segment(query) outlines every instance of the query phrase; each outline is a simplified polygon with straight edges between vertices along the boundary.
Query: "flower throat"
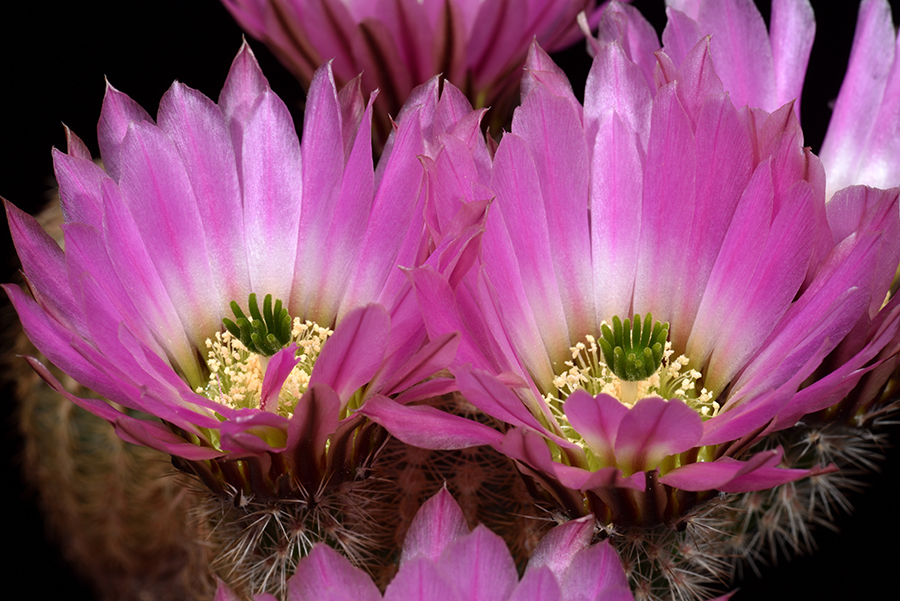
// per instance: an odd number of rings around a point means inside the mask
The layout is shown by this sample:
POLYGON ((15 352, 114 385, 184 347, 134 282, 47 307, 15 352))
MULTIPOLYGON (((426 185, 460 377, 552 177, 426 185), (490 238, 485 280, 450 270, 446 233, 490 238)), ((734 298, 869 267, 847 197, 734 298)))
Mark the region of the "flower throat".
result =
POLYGON ((612 320, 612 329, 605 320, 601 325, 601 337, 598 341, 593 335, 585 335, 585 342, 579 342, 570 348, 573 360, 564 362, 568 369, 555 377, 552 383, 556 389, 545 396, 555 414, 562 415, 562 406, 566 398, 575 390, 582 389, 592 395, 609 394, 630 408, 641 398, 657 396, 667 400, 677 398, 696 410, 704 418, 714 417, 720 407, 706 388, 697 389, 697 382, 703 375, 695 369, 688 369, 689 359, 683 355, 673 359, 674 352, 668 339, 669 323, 655 322, 649 312, 642 321, 639 315, 623 321, 616 315, 612 320))
POLYGON ((208 357, 206 363, 209 370, 209 380, 205 387, 197 387, 196 392, 235 409, 247 408, 260 409, 262 385, 269 359, 278 352, 291 345, 296 345, 296 358, 300 360, 290 373, 279 393, 276 413, 288 417, 292 415, 297 402, 307 389, 315 362, 325 342, 333 331, 308 320, 292 319, 279 299, 273 304, 271 295, 266 295, 260 312, 256 294, 249 294, 248 317, 234 300, 230 305, 236 320, 223 319, 225 331, 216 333, 214 339, 206 339, 208 357))

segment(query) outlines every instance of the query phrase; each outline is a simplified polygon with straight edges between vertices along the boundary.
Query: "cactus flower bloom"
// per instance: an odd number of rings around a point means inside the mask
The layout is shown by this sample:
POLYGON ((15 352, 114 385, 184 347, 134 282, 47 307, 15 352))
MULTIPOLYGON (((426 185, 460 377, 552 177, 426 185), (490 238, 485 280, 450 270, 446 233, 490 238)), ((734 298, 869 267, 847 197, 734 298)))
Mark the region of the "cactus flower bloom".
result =
MULTIPOLYGON (((83 143, 70 132, 68 153, 53 151, 64 215, 65 251, 29 216, 7 203, 7 213, 31 296, 16 286, 5 286, 27 334, 45 357, 77 381, 114 403, 71 396, 35 357, 27 360, 58 391, 114 425, 121 438, 174 455, 177 465, 200 476, 215 493, 264 499, 316 492, 325 482, 334 486, 364 468, 387 435, 354 411, 372 394, 400 394, 447 365, 455 352, 455 335, 427 341, 416 303, 407 301, 409 284, 399 267, 432 262, 441 272, 463 266, 477 245, 481 226, 461 226, 460 235, 428 248, 422 212, 420 156, 428 155, 423 119, 434 136, 442 135, 472 109, 457 91, 437 98, 437 79, 422 87, 405 111, 376 172, 371 151, 372 102, 364 101, 357 81, 338 92, 329 65, 317 71, 312 81, 301 144, 286 107, 269 87, 248 46, 241 47, 217 103, 178 82, 163 97, 156 122, 128 96, 108 86, 98 132, 106 171, 95 165, 83 143), (137 411, 160 419, 156 421, 135 417, 137 411)), ((478 131, 478 112, 460 127, 478 131)))
POLYGON ((900 38, 894 26, 890 6, 886 0, 864 0, 861 4, 848 67, 821 150, 821 157, 826 171, 829 196, 849 185, 862 184, 879 188, 888 188, 900 185, 900 38))
MULTIPOLYGON (((323 599, 355 599, 359 601, 411 601, 474 601, 481 598, 496 601, 571 601, 580 600, 603 601, 634 601, 624 572, 614 549, 606 542, 590 546, 593 533, 593 518, 587 517, 562 524, 548 531, 533 553, 520 581, 513 560, 504 540, 481 524, 470 532, 459 506, 445 488, 424 503, 416 515, 407 534, 401 554, 399 570, 382 595, 370 577, 326 545, 317 545, 308 556, 300 561, 296 571, 289 581, 287 598, 291 601, 313 601, 323 599)), ((237 597, 224 585, 219 586, 216 601, 236 601, 237 597)), ((255 601, 264 601, 268 596, 257 596, 255 601)))
MULTIPOLYGON (((669 23, 662 37, 667 54, 678 62, 700 36, 711 35, 710 51, 725 89, 738 107, 745 103, 771 112, 792 99, 798 118, 800 114, 799 98, 815 31, 814 14, 808 0, 776 0, 772 1, 771 26, 768 33, 762 17, 751 0, 668 0, 669 23)), ((888 0, 862 0, 860 6, 850 59, 819 156, 826 171, 826 196, 829 200, 837 191, 852 185, 862 184, 880 188, 891 188, 900 185, 900 44, 888 0)), ((600 41, 590 40, 594 47, 600 41)))
POLYGON ((388 131, 388 115, 395 116, 414 87, 439 74, 461 89, 476 107, 499 107, 501 113, 510 113, 529 44, 535 39, 550 51, 563 49, 581 38, 575 19, 580 11, 597 12, 595 0, 349 0, 223 0, 224 4, 242 27, 254 37, 266 43, 299 80, 308 85, 314 71, 324 62, 331 60, 338 85, 348 82, 361 73, 364 92, 379 89, 381 93, 376 104, 376 123, 380 120, 388 131))
POLYGON ((651 71, 641 49, 656 48, 655 34, 635 11, 616 6, 605 14, 599 31, 616 34, 598 44, 582 107, 563 74, 537 46, 531 53, 512 127, 497 147, 488 182, 463 158, 446 156, 454 168, 434 172, 435 203, 450 211, 456 201, 486 194, 468 182, 481 182, 494 197, 483 242, 483 260, 456 289, 427 266, 411 272, 430 337, 462 332, 454 373, 462 396, 502 425, 497 429, 424 406, 404 406, 380 397, 363 410, 408 443, 431 448, 487 444, 509 455, 570 517, 592 512, 604 523, 649 525, 673 522, 714 491, 737 492, 766 489, 811 474, 810 470, 780 468, 782 450, 746 453, 764 434, 794 425, 801 416, 835 405, 865 376, 896 355, 900 334, 900 303, 888 293, 900 258, 900 212, 897 189, 844 188, 826 204, 823 163, 806 148, 792 104, 770 111, 733 103, 717 74, 710 38, 695 39, 679 61, 660 50, 651 71), (444 172, 455 173, 451 183, 438 183, 444 172))

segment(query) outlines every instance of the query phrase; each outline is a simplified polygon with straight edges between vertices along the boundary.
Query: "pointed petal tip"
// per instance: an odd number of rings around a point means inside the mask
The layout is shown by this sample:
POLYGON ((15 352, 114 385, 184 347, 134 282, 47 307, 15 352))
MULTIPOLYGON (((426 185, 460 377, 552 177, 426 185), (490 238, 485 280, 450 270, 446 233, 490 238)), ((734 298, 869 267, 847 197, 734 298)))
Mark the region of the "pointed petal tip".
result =
POLYGON ((418 557, 424 557, 436 562, 445 549, 453 542, 469 534, 469 530, 461 509, 445 485, 433 496, 424 502, 413 519, 404 542, 400 561, 401 565, 418 557))

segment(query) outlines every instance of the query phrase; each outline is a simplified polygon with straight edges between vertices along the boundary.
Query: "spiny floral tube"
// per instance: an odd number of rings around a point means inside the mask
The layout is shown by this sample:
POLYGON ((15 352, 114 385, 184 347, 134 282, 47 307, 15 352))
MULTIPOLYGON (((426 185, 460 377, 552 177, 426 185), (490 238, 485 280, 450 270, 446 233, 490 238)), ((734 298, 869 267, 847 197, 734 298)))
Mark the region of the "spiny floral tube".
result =
MULTIPOLYGON (((481 599, 493 601, 571 601, 582 600, 605 601, 634 601, 616 552, 606 542, 591 546, 595 521, 590 516, 565 523, 548 532, 534 551, 520 581, 513 560, 502 538, 481 525, 470 532, 459 506, 445 488, 423 504, 412 522, 401 553, 399 570, 382 595, 371 579, 328 546, 318 544, 308 556, 300 561, 288 584, 288 598, 292 601, 318 601, 324 599, 355 599, 359 601, 429 601, 475 601, 481 599)), ((224 585, 219 585, 216 601, 238 601, 238 597, 224 585)), ((258 596, 255 601, 266 601, 272 597, 258 596)))
POLYGON ((781 449, 746 455, 748 448, 767 433, 793 426, 801 416, 835 405, 868 373, 894 364, 900 338, 900 303, 888 292, 900 257, 899 191, 853 186, 839 191, 826 203, 823 164, 804 145, 792 104, 771 111, 733 104, 716 72, 709 38, 699 38, 677 62, 665 50, 646 57, 640 51, 658 47, 651 29, 631 7, 611 5, 599 29, 615 36, 598 43, 582 107, 564 75, 537 46, 532 48, 513 125, 496 150, 489 180, 483 179, 464 155, 437 157, 454 168, 431 171, 435 217, 452 208, 451 199, 495 195, 484 238, 482 263, 455 288, 427 266, 410 274, 431 336, 459 330, 463 334, 453 370, 463 396, 500 423, 499 431, 428 407, 410 407, 380 399, 363 410, 405 442, 434 449, 487 443, 512 458, 571 517, 593 512, 603 523, 647 525, 672 522, 717 491, 738 492, 766 489, 816 472, 780 468, 781 449), (620 376, 604 361, 596 343, 607 323, 647 314, 669 327, 663 360, 654 375, 636 383, 620 376), (457 184, 479 180, 489 192, 457 184))
MULTIPOLYGON (((264 42, 301 81, 308 85, 314 71, 326 61, 331 60, 336 79, 340 85, 362 74, 363 90, 368 93, 378 89, 381 93, 376 103, 375 119, 389 132, 389 115, 396 115, 414 87, 439 74, 461 89, 476 107, 497 107, 502 114, 511 112, 528 46, 534 38, 550 51, 561 50, 581 39, 575 19, 580 11, 589 11, 593 23, 601 13, 595 0, 224 0, 224 4, 238 22, 250 35, 264 42)), ((509 115, 503 114, 497 123, 501 126, 509 115)))
POLYGON ((441 146, 437 139, 470 140, 484 111, 474 112, 459 92, 447 87, 439 97, 437 78, 420 87, 403 111, 376 172, 373 165, 371 138, 372 99, 365 103, 357 80, 338 92, 329 65, 316 72, 310 89, 301 144, 285 105, 272 92, 246 44, 237 55, 217 103, 178 82, 164 95, 156 122, 128 96, 108 86, 100 117, 99 138, 106 171, 95 165, 82 141, 68 131, 69 153, 53 151, 65 222, 65 251, 32 218, 6 203, 9 221, 31 295, 14 285, 5 286, 29 338, 53 364, 115 405, 97 399, 73 397, 34 357, 27 360, 59 393, 113 424, 121 438, 171 454, 176 467, 199 476, 211 491, 240 505, 284 500, 321 508, 321 496, 362 478, 387 434, 355 411, 374 395, 437 395, 447 388, 446 377, 419 384, 449 364, 456 350, 456 333, 428 340, 407 279, 400 268, 429 264, 457 282, 474 259, 483 230, 484 208, 467 207, 439 240, 431 237, 423 222, 423 158, 441 146), (138 419, 136 411, 159 419, 138 419))

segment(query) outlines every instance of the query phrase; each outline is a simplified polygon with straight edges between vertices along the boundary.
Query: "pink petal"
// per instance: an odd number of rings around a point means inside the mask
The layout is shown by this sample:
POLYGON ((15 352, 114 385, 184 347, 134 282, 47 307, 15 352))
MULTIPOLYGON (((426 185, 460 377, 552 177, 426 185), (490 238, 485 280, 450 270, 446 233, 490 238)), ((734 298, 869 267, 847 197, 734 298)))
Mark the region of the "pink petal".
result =
POLYGON ((109 179, 108 175, 90 159, 84 159, 65 154, 56 149, 52 149, 54 171, 60 190, 60 206, 66 222, 80 222, 90 224, 99 229, 103 226, 102 199, 100 185, 102 180, 109 179))
POLYGON ((495 155, 492 188, 497 191, 496 216, 490 214, 485 240, 485 251, 495 257, 486 267, 488 277, 497 288, 500 304, 509 315, 506 321, 510 336, 528 370, 535 374, 538 381, 552 380, 554 370, 548 359, 548 350, 553 357, 566 352, 570 344, 564 307, 558 286, 556 268, 552 262, 551 234, 536 166, 525 140, 513 134, 505 134, 495 155), (541 317, 541 327, 537 326, 534 315, 541 317))
MULTIPOLYGON (((372 101, 366 107, 356 131, 354 144, 350 150, 343 173, 339 192, 330 205, 322 208, 323 222, 316 226, 301 225, 302 232, 312 232, 306 237, 301 233, 299 262, 309 269, 304 280, 307 301, 313 318, 327 324, 335 320, 351 274, 360 261, 359 250, 362 243, 362 236, 369 218, 374 192, 374 176, 371 133, 372 123, 372 101), (304 262, 304 252, 309 253, 313 260, 304 262)), ((320 202, 325 199, 315 199, 320 202)))
POLYGON ((869 292, 875 268, 879 237, 868 232, 847 239, 837 246, 825 266, 820 269, 813 282, 785 314, 763 346, 762 350, 744 370, 733 386, 730 402, 754 396, 762 391, 776 387, 791 378, 817 353, 824 349, 826 353, 833 349, 850 330, 869 305, 869 292))
POLYGON ((447 547, 455 541, 469 534, 469 529, 460 507, 446 488, 442 488, 439 492, 423 503, 410 524, 403 546, 400 562, 401 566, 411 560, 422 557, 436 562, 447 547))
POLYGON ((526 570, 526 576, 531 573, 542 568, 549 569, 557 581, 561 582, 572 561, 576 554, 590 545, 593 535, 595 519, 592 514, 578 519, 568 521, 550 530, 541 540, 530 556, 526 570))
POLYGON ((684 241, 683 236, 671 236, 672 231, 690 231, 695 204, 694 181, 696 170, 696 152, 691 123, 676 95, 675 87, 670 85, 659 90, 655 99, 652 112, 650 142, 647 153, 644 181, 640 247, 635 283, 632 312, 638 314, 652 313, 655 320, 671 322, 670 337, 679 337, 679 326, 673 306, 678 295, 679 278, 672 275, 683 273, 684 241))
POLYGON ((561 601, 563 597, 558 580, 549 568, 543 566, 536 569, 527 571, 510 596, 508 601, 561 601))
MULTIPOLYGON (((838 402, 849 394, 862 378, 872 371, 887 370, 889 373, 891 364, 896 362, 896 358, 900 321, 900 310, 895 302, 892 312, 883 311, 885 319, 881 326, 867 340, 868 344, 844 363, 820 379, 799 391, 791 400, 789 405, 779 413, 773 431, 793 426, 803 415, 824 409, 838 402), (894 361, 887 358, 894 356, 894 361)), ((864 398, 865 394, 860 394, 859 398, 864 398)), ((879 379, 883 385, 885 379, 879 379)))
POLYGON ((482 325, 481 306, 473 312, 475 319, 465 321, 460 314, 461 307, 457 301, 456 295, 445 278, 430 268, 419 268, 408 272, 419 306, 423 308, 422 314, 429 338, 434 339, 452 332, 461 332, 461 336, 456 358, 455 365, 462 365, 470 363, 477 367, 503 371, 502 367, 491 352, 490 337, 480 336, 477 327, 482 325), (488 345, 488 348, 480 348, 481 343, 488 345))
POLYGON ((217 587, 213 601, 242 601, 240 597, 234 593, 231 589, 220 580, 216 578, 217 587))
POLYGON ((736 106, 751 105, 771 112, 780 106, 776 99, 772 50, 764 21, 752 0, 717 0, 702 2, 697 20, 702 34, 712 34, 710 48, 716 71, 736 106))
POLYGON ((83 343, 77 344, 78 339, 72 332, 62 328, 43 311, 34 300, 17 286, 11 285, 3 286, 18 315, 25 333, 50 361, 81 384, 109 399, 133 408, 137 408, 131 398, 132 394, 137 392, 121 382, 115 370, 108 374, 104 369, 106 361, 94 347, 88 347, 88 353, 80 353, 78 347, 88 346, 83 343))
POLYGON ((278 405, 278 396, 287 378, 295 366, 299 363, 299 359, 296 355, 297 347, 295 343, 279 351, 269 360, 263 380, 260 398, 260 410, 275 413, 278 405))
POLYGON ((104 97, 98 128, 98 140, 105 170, 116 180, 120 180, 123 162, 127 159, 122 158, 122 144, 132 122, 154 123, 152 119, 147 112, 129 97, 116 89, 107 81, 106 91, 104 97))
POLYGON ((580 105, 572 100, 553 95, 552 91, 541 85, 535 88, 516 110, 513 119, 513 132, 524 140, 533 156, 547 221, 547 230, 553 243, 550 249, 550 258, 558 278, 556 284, 565 314, 570 335, 566 341, 553 341, 555 346, 547 346, 551 357, 560 357, 567 353, 574 333, 594 331, 595 326, 589 303, 593 295, 592 269, 585 259, 591 255, 590 247, 588 191, 589 187, 588 147, 580 117, 580 105))
POLYGON ((418 115, 420 110, 410 112, 403 118, 387 159, 383 154, 375 179, 380 179, 372 206, 371 216, 359 252, 366 260, 358 263, 344 301, 346 307, 352 308, 382 298, 392 300, 407 281, 406 276, 396 266, 415 267, 423 230, 412 225, 421 222, 420 190, 424 177, 422 165, 418 158, 423 150, 422 132, 418 115))
POLYGON ((183 323, 190 339, 197 348, 202 348, 207 337, 220 328, 220 312, 224 309, 210 265, 210 248, 203 233, 202 219, 184 162, 170 137, 160 129, 146 122, 133 122, 119 148, 122 161, 120 181, 122 196, 131 214, 141 218, 135 218, 136 228, 145 244, 152 245, 154 250, 150 257, 183 323))
POLYGON ((775 80, 775 107, 794 100, 794 107, 797 118, 800 118, 800 99, 810 54, 816 30, 814 12, 808 0, 773 0, 772 7, 770 34, 775 80))
POLYGON ((611 113, 617 113, 619 117, 627 126, 628 130, 636 134, 642 148, 646 148, 650 122, 651 94, 645 79, 638 66, 629 59, 624 49, 617 43, 604 45, 597 54, 593 62, 585 87, 584 123, 588 140, 592 140, 596 134, 599 123, 611 113))
MULTIPOLYGON (((792 187, 785 199, 793 206, 783 208, 773 219, 766 232, 750 245, 729 247, 730 252, 746 254, 747 247, 758 246, 758 261, 752 266, 753 272, 741 277, 736 270, 729 273, 721 272, 721 279, 745 280, 746 286, 741 292, 739 283, 732 288, 733 294, 718 293, 708 288, 706 294, 711 303, 716 298, 722 307, 731 307, 722 316, 707 370, 707 388, 717 392, 722 389, 759 349, 777 321, 788 309, 796 296, 806 274, 814 232, 812 228, 815 199, 809 186, 804 182, 792 187)), ((744 210, 731 221, 743 230, 752 221, 744 210)), ((749 187, 742 201, 751 203, 755 191, 749 187)), ((770 182, 765 182, 761 193, 763 198, 768 198, 770 182)))
POLYGON ((333 57, 335 71, 342 80, 347 81, 358 74, 360 70, 357 66, 351 51, 351 46, 347 42, 353 38, 356 23, 343 2, 336 3, 329 0, 310 0, 305 3, 302 20, 297 19, 308 39, 311 47, 317 49, 320 56, 326 59, 333 57))
POLYGON ((284 104, 273 92, 266 90, 257 99, 242 125, 239 171, 243 193, 244 227, 251 290, 261 297, 270 294, 286 303, 290 314, 302 317, 300 307, 294 306, 294 298, 301 284, 290 279, 296 272, 298 230, 305 192, 302 186, 300 148, 290 113, 284 104))
POLYGON ((384 601, 431 601, 438 599, 445 601, 470 601, 456 591, 455 583, 439 569, 435 563, 424 558, 419 558, 406 563, 401 566, 394 578, 385 590, 384 601))
MULTIPOLYGON (((488 372, 481 370, 467 369, 465 367, 454 371, 460 391, 466 398, 471 403, 487 414, 508 424, 530 428, 539 432, 546 430, 518 395, 499 380, 488 372)), ((542 401, 532 401, 536 405, 543 405, 542 401)), ((524 392, 527 396, 530 391, 524 392)))
POLYGON ((242 201, 231 137, 221 110, 208 98, 196 91, 176 82, 161 100, 158 117, 160 128, 169 135, 181 155, 195 196, 204 234, 210 249, 216 249, 209 257, 211 271, 219 289, 220 306, 225 307, 233 300, 242 300, 248 296, 250 283, 243 231, 242 201))
POLYGON ((67 146, 66 154, 74 158, 92 161, 92 156, 90 151, 81 139, 70 129, 64 124, 63 126, 65 131, 67 146))
POLYGON ((879 187, 895 187, 900 181, 900 170, 897 166, 900 152, 900 121, 897 117, 900 106, 900 63, 897 45, 900 41, 894 28, 889 2, 882 0, 865 0, 861 4, 849 63, 820 154, 828 175, 828 197, 840 189, 852 184, 867 184, 879 187))
POLYGON ((812 475, 812 470, 796 469, 784 469, 776 467, 780 462, 783 453, 780 449, 759 453, 746 462, 738 461, 726 456, 714 462, 693 463, 681 467, 660 478, 660 483, 687 491, 716 490, 727 492, 745 492, 768 489, 812 475))
POLYGON ((615 444, 620 423, 629 411, 627 407, 613 397, 603 394, 594 397, 583 390, 576 390, 566 400, 564 407, 565 414, 572 426, 584 439, 590 449, 603 465, 610 466, 616 466, 615 444))
POLYGON ((493 2, 481 2, 474 25, 468 38, 467 53, 467 61, 470 71, 474 74, 476 89, 480 91, 487 83, 496 78, 509 62, 509 55, 519 47, 524 55, 525 47, 520 41, 523 33, 526 29, 526 11, 515 2, 508 0, 498 0, 493 2))
POLYGON ((186 441, 158 422, 135 418, 125 415, 102 400, 76 397, 66 390, 42 363, 31 357, 25 358, 35 370, 54 390, 82 408, 106 420, 115 426, 117 435, 127 442, 149 447, 165 453, 196 461, 202 461, 222 456, 222 452, 207 446, 202 446, 186 441))
MULTIPOLYGON (((73 331, 85 334, 87 329, 82 312, 69 287, 65 254, 56 241, 48 235, 41 225, 31 216, 4 200, 4 205, 11 235, 26 276, 31 283, 35 298, 43 310, 51 317, 73 331)), ((6 290, 14 289, 19 292, 18 287, 10 287, 6 290)))
MULTIPOLYGON (((341 108, 330 64, 326 63, 323 67, 317 70, 309 89, 300 147, 301 155, 303 206, 300 215, 300 231, 297 250, 297 269, 294 274, 295 287, 292 302, 305 316, 323 277, 323 269, 319 261, 320 253, 327 254, 327 250, 323 248, 330 233, 331 210, 336 205, 340 193, 344 167, 344 156, 341 108)), ((355 225, 353 232, 358 238, 362 225, 356 220, 351 220, 350 226, 355 225)), ((315 314, 311 319, 324 319, 315 314)), ((364 206, 368 199, 362 198, 364 206)))
MULTIPOLYGON (((67 271, 71 274, 92 273, 98 276, 95 280, 102 290, 103 301, 109 301, 118 315, 138 337, 155 353, 161 357, 167 357, 167 351, 163 345, 171 341, 164 338, 160 340, 154 338, 155 331, 154 324, 148 323, 145 316, 139 312, 132 300, 134 296, 133 289, 124 288, 115 276, 115 270, 109 258, 100 232, 93 227, 77 223, 64 224, 67 271)), ((93 307, 85 313, 89 321, 92 320, 93 307)))
POLYGON ((338 428, 341 405, 339 397, 328 385, 321 383, 310 383, 308 389, 298 401, 288 427, 287 453, 293 462, 295 471, 304 483, 308 481, 317 484, 317 468, 321 467, 320 459, 325 453, 327 440, 338 428))
POLYGON ((188 338, 186 327, 152 260, 153 246, 147 245, 141 237, 134 219, 124 202, 118 188, 111 180, 102 184, 106 251, 124 290, 142 290, 142 294, 133 295, 131 299, 139 313, 154 332, 154 338, 165 348, 175 367, 182 371, 194 387, 205 384, 195 346, 188 338))
POLYGON ((421 405, 416 406, 402 405, 381 395, 376 395, 365 403, 359 412, 381 425, 404 443, 423 448, 444 450, 459 449, 483 445, 498 446, 504 437, 499 432, 475 421, 452 415, 429 406, 421 405))
POLYGON ((891 285, 900 256, 900 210, 898 210, 898 197, 900 193, 896 187, 890 190, 879 190, 863 186, 852 186, 837 192, 826 205, 828 221, 834 235, 834 242, 839 243, 855 231, 873 231, 881 233, 881 248, 874 278, 868 315, 873 318, 880 308, 891 285))
POLYGON ((633 601, 628 582, 617 553, 607 540, 581 551, 574 557, 562 581, 562 590, 566 592, 565 600, 570 601, 633 601))
POLYGON ((568 99, 574 108, 581 114, 581 107, 575 96, 570 82, 564 71, 557 66, 550 57, 538 44, 536 40, 529 46, 525 64, 525 72, 522 78, 521 87, 521 97, 526 98, 535 87, 539 85, 543 86, 556 96, 568 99))
POLYGON ((430 341, 403 365, 396 370, 382 386, 382 392, 385 396, 404 391, 439 371, 448 367, 454 359, 459 343, 459 333, 449 333, 430 341))
POLYGON ((640 400, 627 412, 620 423, 615 445, 616 458, 627 473, 656 469, 665 457, 683 452, 695 446, 703 434, 703 421, 696 412, 678 399, 666 400, 651 397, 640 400))
POLYGON ((244 453, 257 454, 268 452, 282 452, 286 447, 289 421, 282 416, 267 412, 253 409, 239 410, 220 426, 222 450, 231 451, 233 456, 244 453))
POLYGON ((227 78, 219 97, 218 104, 222 112, 231 134, 233 147, 238 166, 243 163, 242 151, 244 131, 257 101, 261 95, 269 89, 268 81, 263 74, 249 45, 244 41, 233 61, 227 78))
POLYGON ((681 64, 690 52, 704 36, 701 32, 695 19, 684 12, 684 6, 677 2, 670 2, 666 9, 667 22, 662 35, 663 49, 666 55, 670 57, 676 68, 681 64))
POLYGON ((456 586, 462 597, 474 601, 494 601, 507 599, 518 582, 515 564, 505 542, 501 537, 487 529, 483 524, 479 524, 471 533, 450 543, 442 553, 439 564, 443 572, 456 586))
POLYGON ((371 304, 350 312, 336 327, 334 333, 324 345, 311 376, 310 383, 326 383, 338 394, 343 407, 357 389, 369 382, 373 377, 382 363, 390 331, 390 319, 385 309, 379 305, 371 304))
POLYGON ((703 423, 703 436, 697 446, 703 446, 738 440, 748 435, 755 435, 764 429, 768 430, 771 420, 792 401, 793 396, 801 384, 821 362, 827 352, 824 345, 811 356, 805 365, 801 366, 790 379, 777 389, 766 391, 748 401, 733 407, 726 403, 724 412, 703 423))
POLYGON ((299 562, 293 576, 288 581, 288 589, 287 600, 292 601, 339 601, 351 599, 358 601, 380 601, 381 597, 380 593, 370 577, 360 569, 352 566, 348 560, 330 547, 321 543, 314 546, 311 552, 299 562))

